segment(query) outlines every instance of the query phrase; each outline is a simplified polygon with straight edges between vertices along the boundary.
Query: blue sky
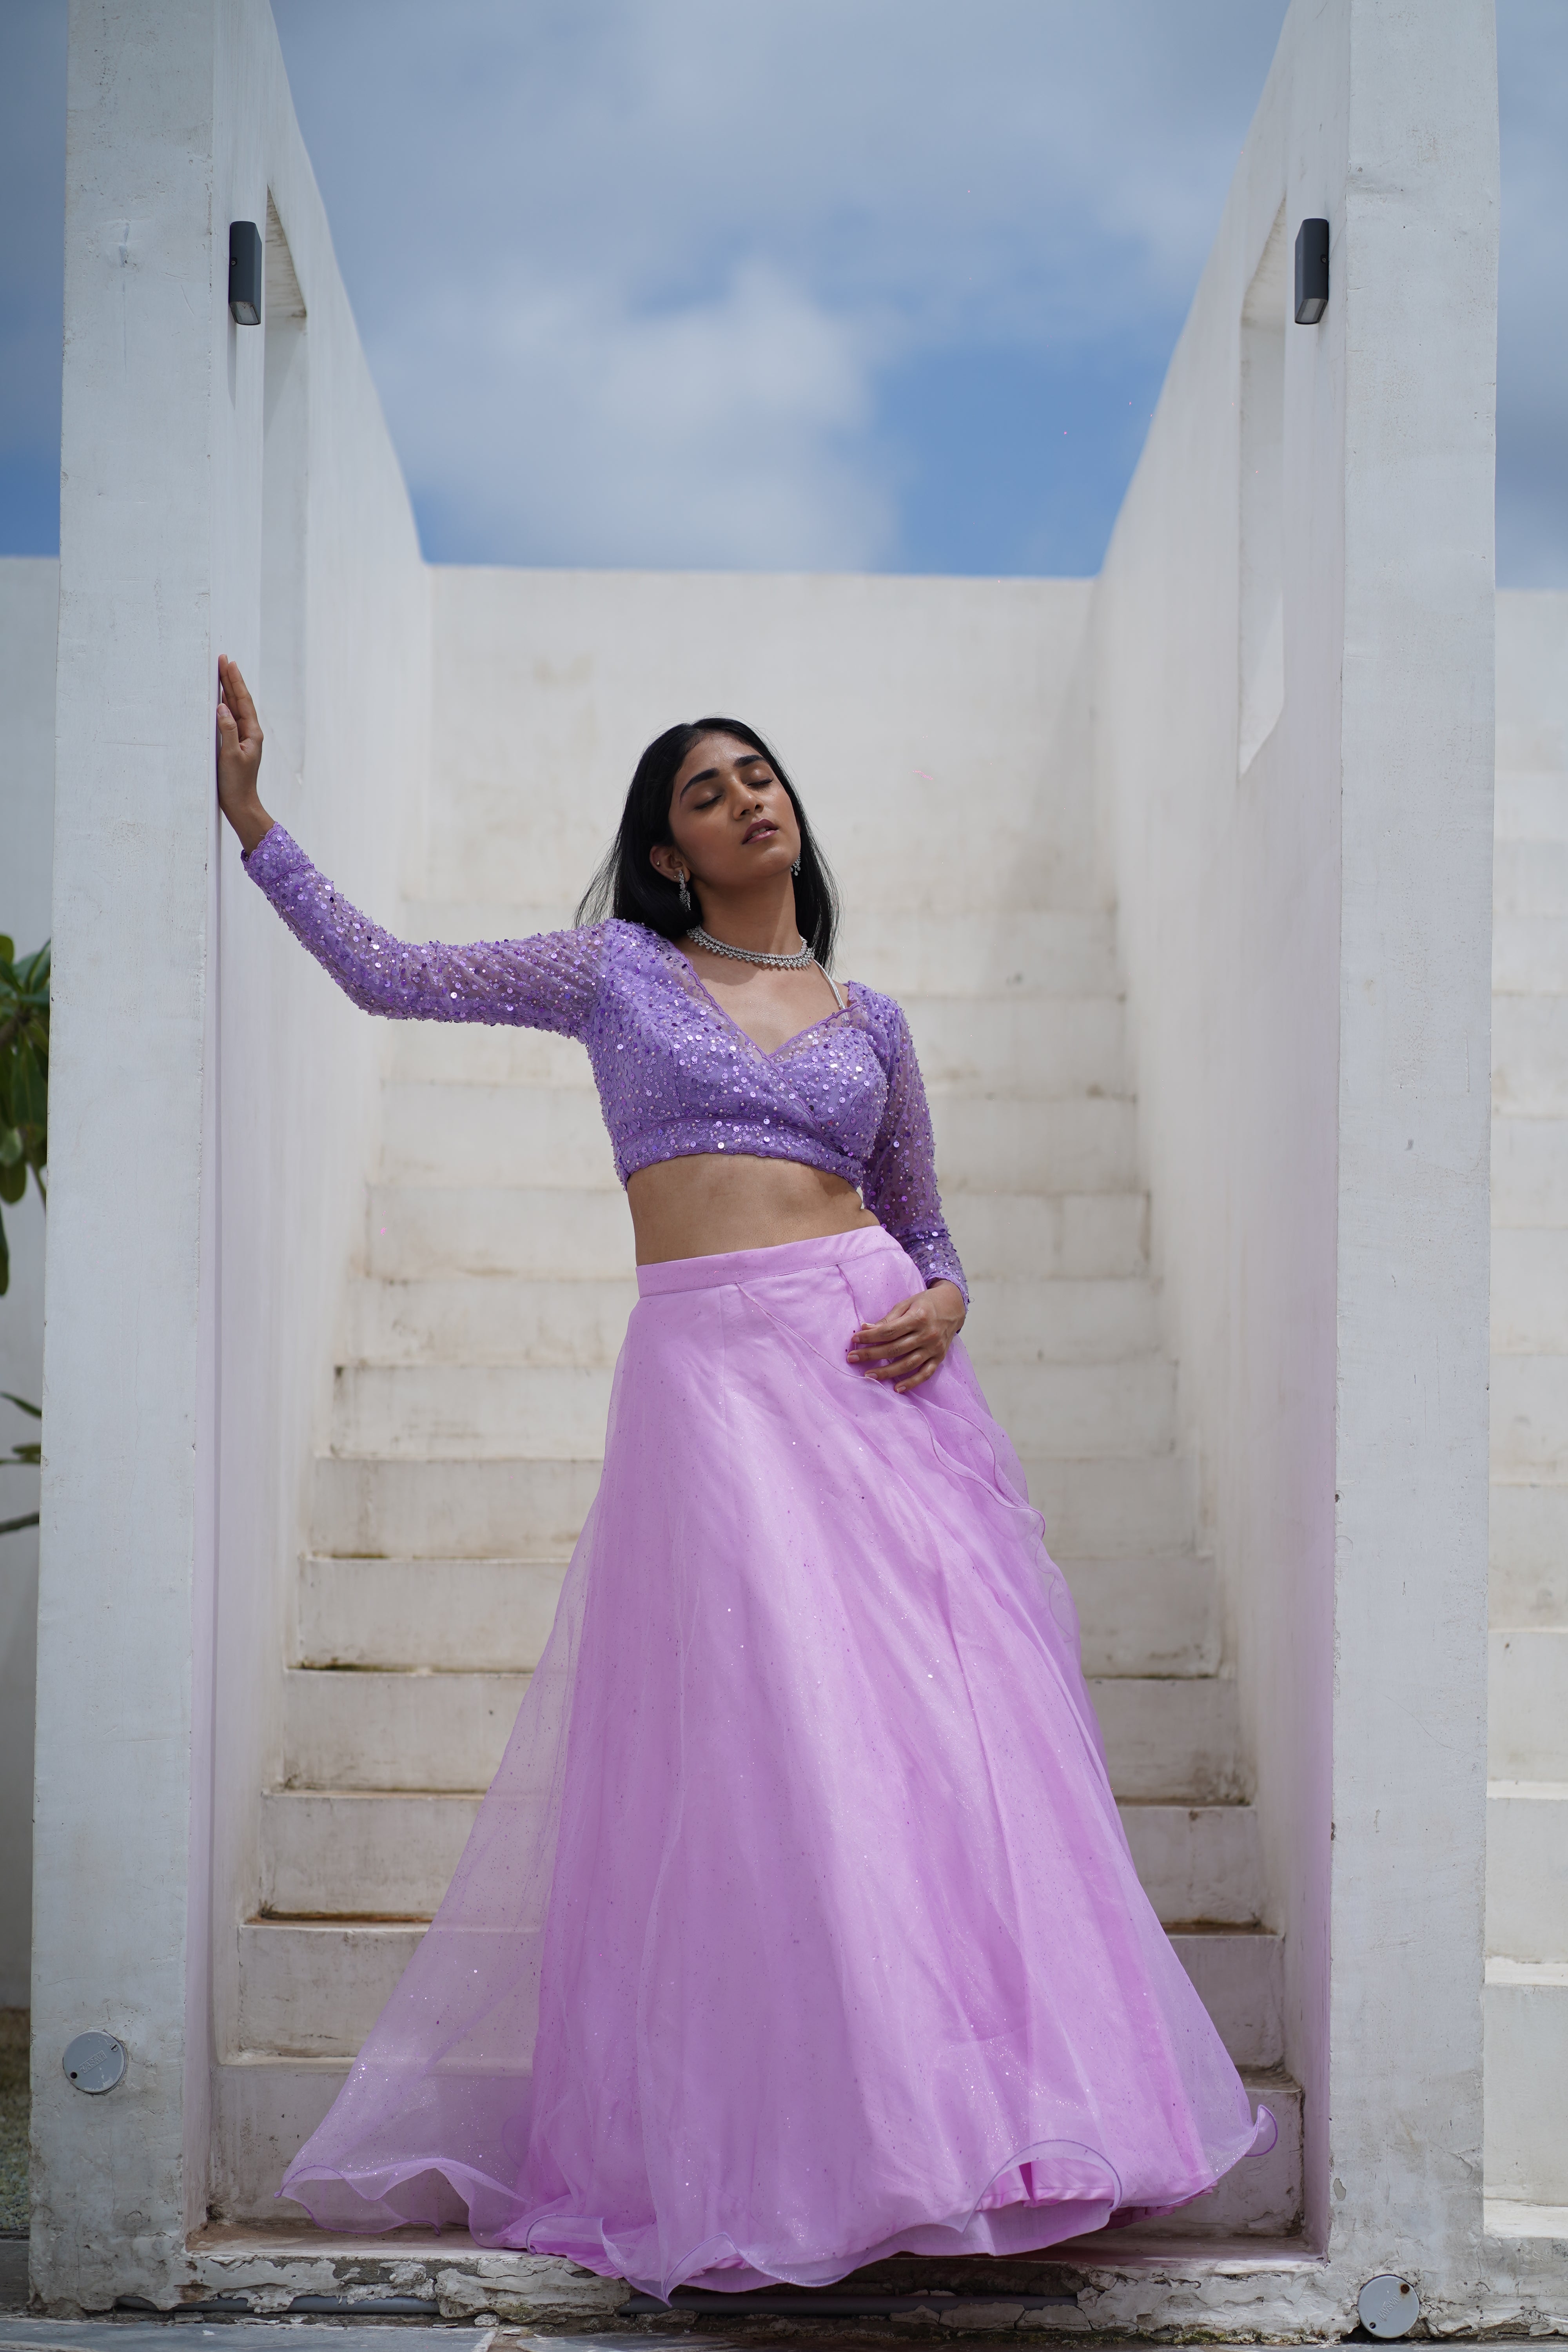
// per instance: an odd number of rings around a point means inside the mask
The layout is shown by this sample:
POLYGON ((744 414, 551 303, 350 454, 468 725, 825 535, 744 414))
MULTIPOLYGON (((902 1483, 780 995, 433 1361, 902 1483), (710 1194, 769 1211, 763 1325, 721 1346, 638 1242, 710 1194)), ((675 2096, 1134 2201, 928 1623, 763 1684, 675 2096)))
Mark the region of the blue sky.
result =
MULTIPOLYGON (((1285 0, 274 0, 297 106, 429 556, 435 561, 1083 573, 1097 569, 1272 54, 1285 0)), ((1504 144, 1504 257, 1500 361, 1499 577, 1512 584, 1568 586, 1568 8, 1563 0, 1499 0, 1504 144)), ((7 0, 0 14, 0 191, 9 234, 0 261, 0 552, 49 551, 56 543, 65 0, 7 0)))

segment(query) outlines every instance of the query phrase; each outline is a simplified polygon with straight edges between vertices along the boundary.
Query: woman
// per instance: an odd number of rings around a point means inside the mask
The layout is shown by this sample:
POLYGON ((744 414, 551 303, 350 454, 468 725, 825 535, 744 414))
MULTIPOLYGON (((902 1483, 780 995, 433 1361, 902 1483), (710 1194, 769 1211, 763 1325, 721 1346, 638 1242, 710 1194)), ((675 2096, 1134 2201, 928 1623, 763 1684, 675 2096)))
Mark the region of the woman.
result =
POLYGON ((793 787, 749 727, 719 718, 669 730, 642 756, 614 846, 571 932, 477 947, 404 946, 342 900, 258 800, 261 733, 242 677, 221 665, 218 792, 254 880, 355 1002, 393 1016, 534 1024, 584 1040, 634 1217, 639 1292, 614 1383, 603 1480, 569 1570, 552 1633, 447 1895, 329 2116, 289 2168, 282 2190, 335 2230, 467 2221, 479 2243, 557 2253, 666 2297, 679 2284, 825 2284, 892 2252, 1015 2253, 1188 2200, 1270 2139, 1137 1882, 1109 1784, 1067 1590, 958 1339, 967 1296, 934 1184, 930 1123, 907 1023, 890 999, 829 980, 835 897, 793 787))

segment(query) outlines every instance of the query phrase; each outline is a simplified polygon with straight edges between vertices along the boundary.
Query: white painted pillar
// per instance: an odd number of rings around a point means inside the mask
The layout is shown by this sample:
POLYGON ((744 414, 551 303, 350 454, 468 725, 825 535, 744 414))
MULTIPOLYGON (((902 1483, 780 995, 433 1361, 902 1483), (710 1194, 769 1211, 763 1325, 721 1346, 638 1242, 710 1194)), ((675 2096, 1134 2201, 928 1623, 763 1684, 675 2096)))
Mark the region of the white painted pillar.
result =
POLYGON ((1248 2327, 1341 2331, 1369 2273, 1405 2273, 1438 2325, 1475 2325, 1484 2270, 1481 2168, 1493 593, 1492 499, 1498 168, 1491 0, 1457 0, 1439 14, 1405 0, 1295 0, 1097 593, 1097 735, 1155 1231, 1185 1434, 1200 1451, 1263 1827, 1268 1923, 1285 1936, 1287 2063, 1304 2088, 1307 2242, 1322 2259, 1261 2308, 1253 2286, 1215 2284, 1161 2306, 1171 2325, 1246 2308, 1248 2327), (1297 325, 1285 277, 1305 217, 1331 222, 1331 300, 1319 325, 1297 325), (1282 676, 1271 669, 1268 616, 1282 618, 1282 676))
POLYGON ((153 2287, 178 2265, 186 2229, 201 2211, 207 2077, 205 2012, 213 1535, 212 1034, 215 470, 242 404, 215 236, 215 9, 205 0, 142 8, 75 0, 69 56, 51 1121, 40 1589, 34 1981, 34 2278, 54 2305, 102 2306, 137 2273, 153 2287), (60 2054, 88 2027, 115 2033, 130 2055, 127 2081, 109 2097, 85 2098, 65 2080, 60 2054))
POLYGON ((1480 2271, 1486 1737, 1492 793, 1495 740, 1493 520, 1498 174, 1494 22, 1489 0, 1431 10, 1410 0, 1352 0, 1345 186, 1334 208, 1343 404, 1342 636, 1341 646, 1342 886, 1340 917, 1330 2158, 1331 2243, 1352 2274, 1389 2268, 1415 2274, 1429 2306, 1461 2326, 1480 2271))
POLYGON ((268 805, 374 911, 390 916, 427 767, 428 592, 408 502, 337 269, 266 0, 72 0, 69 58, 54 929, 55 980, 37 1762, 33 2281, 51 2309, 101 2308, 126 2294, 178 2302, 216 2188, 213 2112, 247 2056, 236 2041, 238 1929, 259 1898, 256 1860, 262 1784, 278 1770, 285 1601, 295 1570, 332 1320, 362 1204, 379 1050, 375 1029, 331 988, 242 877, 233 838, 219 835, 213 780, 216 655, 233 653, 279 710, 261 779, 268 805), (236 327, 227 314, 228 229, 252 220, 268 238, 272 329, 236 327), (59 2064, 66 2042, 89 2027, 115 2033, 130 2056, 125 2082, 96 2100, 71 2089, 59 2064))

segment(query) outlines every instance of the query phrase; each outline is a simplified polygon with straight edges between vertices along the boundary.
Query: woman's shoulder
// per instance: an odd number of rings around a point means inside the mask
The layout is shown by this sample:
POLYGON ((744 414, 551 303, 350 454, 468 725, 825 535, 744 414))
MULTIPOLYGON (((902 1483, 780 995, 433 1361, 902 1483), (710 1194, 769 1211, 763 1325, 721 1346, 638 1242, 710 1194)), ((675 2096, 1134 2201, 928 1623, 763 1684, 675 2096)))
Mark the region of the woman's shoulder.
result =
POLYGON ((665 961, 676 944, 647 925, 616 917, 609 917, 584 928, 599 939, 607 956, 616 961, 628 961, 654 959, 665 961))
POLYGON ((851 1008, 858 1011, 866 1024, 880 1041, 891 1047, 908 1032, 908 1022, 901 1007, 894 997, 858 981, 850 980, 839 982, 851 1008))

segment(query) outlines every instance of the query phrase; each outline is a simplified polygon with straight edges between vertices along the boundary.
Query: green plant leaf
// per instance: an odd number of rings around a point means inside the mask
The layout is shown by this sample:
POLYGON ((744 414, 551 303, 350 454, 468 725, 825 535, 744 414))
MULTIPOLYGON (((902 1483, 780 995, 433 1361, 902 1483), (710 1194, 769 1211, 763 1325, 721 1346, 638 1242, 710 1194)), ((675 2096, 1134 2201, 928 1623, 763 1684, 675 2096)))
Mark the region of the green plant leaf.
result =
POLYGON ((26 1189, 27 1165, 26 1160, 19 1160, 8 1166, 0 1167, 0 1201, 9 1205, 14 1205, 20 1202, 26 1189))
POLYGON ((11 1093, 11 1117, 16 1126, 43 1129, 47 1119, 47 1084, 35 1050, 30 1042, 23 1040, 16 1047, 13 1066, 11 1093))
POLYGON ((0 960, 8 964, 15 961, 15 941, 8 936, 0 934, 0 960))
POLYGON ((5 1295, 9 1286, 9 1255, 3 1218, 0 1218, 0 1296, 5 1295))
POLYGON ((25 1141, 20 1129, 15 1127, 0 1128, 0 1168, 10 1167, 25 1156, 25 1141))
POLYGON ((42 1417, 42 1407, 12 1392, 0 1391, 0 1397, 33 1418, 41 1421, 42 1417))

